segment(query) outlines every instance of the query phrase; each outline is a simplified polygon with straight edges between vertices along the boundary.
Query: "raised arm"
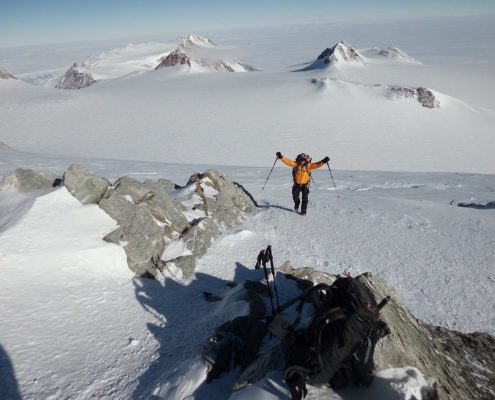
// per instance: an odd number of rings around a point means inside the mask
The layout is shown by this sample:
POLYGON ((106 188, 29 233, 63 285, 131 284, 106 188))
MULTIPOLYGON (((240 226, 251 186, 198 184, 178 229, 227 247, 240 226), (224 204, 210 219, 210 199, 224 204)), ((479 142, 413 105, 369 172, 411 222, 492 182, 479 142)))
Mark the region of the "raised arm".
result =
POLYGON ((309 169, 311 170, 319 168, 328 162, 330 159, 327 155, 325 158, 318 162, 314 163, 310 163, 309 165, 309 169))
POLYGON ((297 164, 296 162, 285 157, 279 152, 277 152, 277 156, 282 162, 291 167, 293 167, 297 166, 297 164))

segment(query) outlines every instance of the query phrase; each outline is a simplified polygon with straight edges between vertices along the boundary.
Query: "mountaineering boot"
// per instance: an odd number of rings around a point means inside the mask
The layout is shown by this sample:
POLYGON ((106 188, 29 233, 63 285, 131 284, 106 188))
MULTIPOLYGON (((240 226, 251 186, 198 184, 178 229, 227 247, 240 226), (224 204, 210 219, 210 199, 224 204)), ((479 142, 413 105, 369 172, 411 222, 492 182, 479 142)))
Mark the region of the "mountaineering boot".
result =
POLYGON ((299 207, 299 202, 295 202, 294 205, 294 210, 298 211, 299 207))
POLYGON ((304 215, 304 217, 307 213, 306 209, 301 209, 301 215, 304 215))

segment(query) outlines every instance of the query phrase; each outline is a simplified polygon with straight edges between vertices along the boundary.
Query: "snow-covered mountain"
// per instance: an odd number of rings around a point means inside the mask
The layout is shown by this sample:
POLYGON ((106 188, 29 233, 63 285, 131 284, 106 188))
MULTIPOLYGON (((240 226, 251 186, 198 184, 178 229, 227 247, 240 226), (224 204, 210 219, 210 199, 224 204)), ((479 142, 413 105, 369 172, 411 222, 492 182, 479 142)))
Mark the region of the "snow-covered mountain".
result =
POLYGON ((5 68, 1 66, 0 67, 0 79, 18 79, 13 75, 5 68))
POLYGON ((185 71, 192 72, 210 71, 227 72, 249 72, 256 71, 256 68, 241 62, 235 58, 223 59, 215 50, 216 44, 207 37, 196 35, 190 35, 181 39, 178 47, 160 60, 160 63, 156 66, 156 70, 173 67, 180 65, 187 67, 185 71))
POLYGON ((55 88, 60 89, 65 89, 76 90, 84 88, 92 85, 96 83, 96 81, 88 70, 85 65, 80 66, 75 62, 67 71, 63 77, 55 86, 55 88))
POLYGON ((183 37, 180 42, 180 45, 184 47, 189 47, 194 46, 208 48, 217 47, 216 43, 214 42, 209 38, 205 36, 194 34, 190 34, 190 35, 183 37))
POLYGON ((311 70, 325 68, 331 66, 356 65, 364 66, 364 58, 350 45, 344 41, 340 41, 331 48, 326 48, 317 58, 314 62, 303 69, 306 70, 311 70))

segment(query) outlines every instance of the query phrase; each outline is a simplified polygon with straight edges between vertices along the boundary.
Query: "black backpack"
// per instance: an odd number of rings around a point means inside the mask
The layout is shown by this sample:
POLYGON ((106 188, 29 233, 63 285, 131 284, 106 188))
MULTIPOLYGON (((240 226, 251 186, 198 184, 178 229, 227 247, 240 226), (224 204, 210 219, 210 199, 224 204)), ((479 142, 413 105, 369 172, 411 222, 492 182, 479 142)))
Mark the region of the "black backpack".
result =
POLYGON ((357 279, 347 276, 338 279, 330 286, 322 284, 315 286, 301 302, 298 308, 299 314, 293 326, 299 322, 303 303, 310 299, 315 307, 316 313, 308 328, 295 334, 295 339, 289 350, 284 378, 290 389, 293 400, 298 400, 306 395, 305 382, 318 386, 328 384, 335 386, 341 386, 351 378, 354 383, 369 385, 373 377, 373 352, 377 341, 388 332, 388 328, 379 318, 379 311, 383 302, 379 306, 371 290, 357 279))

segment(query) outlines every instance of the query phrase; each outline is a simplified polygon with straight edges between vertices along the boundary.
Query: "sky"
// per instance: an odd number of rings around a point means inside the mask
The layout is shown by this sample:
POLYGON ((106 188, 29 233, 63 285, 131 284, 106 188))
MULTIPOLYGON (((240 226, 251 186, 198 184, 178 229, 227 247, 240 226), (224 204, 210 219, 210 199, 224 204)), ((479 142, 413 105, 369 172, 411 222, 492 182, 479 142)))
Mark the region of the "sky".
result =
POLYGON ((454 16, 495 14, 495 1, 491 0, 307 0, 187 0, 42 0, 13 0, 0 3, 0 47, 110 39, 115 38, 190 32, 204 30, 265 27, 307 23, 320 23, 347 20, 374 20, 400 18, 439 16, 454 16))

